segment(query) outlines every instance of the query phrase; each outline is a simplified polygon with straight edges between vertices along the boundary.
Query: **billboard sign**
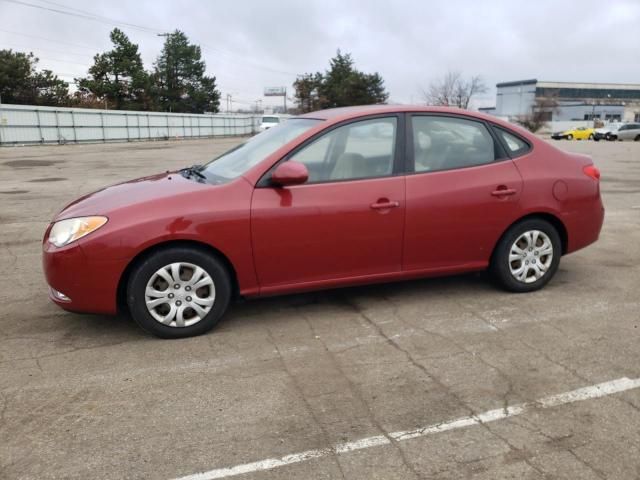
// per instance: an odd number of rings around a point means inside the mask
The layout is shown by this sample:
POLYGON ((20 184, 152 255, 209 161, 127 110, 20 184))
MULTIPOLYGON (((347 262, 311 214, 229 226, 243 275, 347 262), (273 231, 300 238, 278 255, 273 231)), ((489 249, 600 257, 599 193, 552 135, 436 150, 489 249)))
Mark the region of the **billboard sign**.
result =
POLYGON ((265 87, 264 92, 264 96, 285 96, 286 94, 286 87, 265 87))

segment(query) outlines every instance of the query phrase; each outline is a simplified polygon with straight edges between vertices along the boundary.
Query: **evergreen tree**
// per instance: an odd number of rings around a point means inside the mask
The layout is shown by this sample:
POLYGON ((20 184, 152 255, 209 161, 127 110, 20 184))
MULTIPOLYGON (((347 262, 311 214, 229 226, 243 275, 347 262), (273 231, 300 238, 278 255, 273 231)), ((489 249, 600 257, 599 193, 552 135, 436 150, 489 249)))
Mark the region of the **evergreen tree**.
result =
POLYGON ((191 44, 183 32, 177 30, 167 36, 163 49, 155 64, 154 80, 157 90, 161 109, 165 111, 190 113, 219 112, 220 94, 216 87, 216 78, 205 76, 206 65, 202 58, 200 46, 191 44))
POLYGON ((36 71, 36 66, 39 60, 31 53, 14 52, 10 50, 0 50, 0 97, 3 103, 51 106, 66 106, 69 102, 68 83, 60 79, 49 70, 36 71))
POLYGON ((300 111, 306 112, 318 109, 331 108, 355 105, 379 104, 387 102, 388 94, 385 89, 383 78, 377 73, 369 74, 356 70, 351 54, 343 54, 338 50, 336 56, 330 60, 330 68, 325 73, 307 74, 300 76, 294 83, 295 95, 300 111))
POLYGON ((78 79, 78 84, 81 91, 89 93, 98 98, 106 101, 108 107, 116 109, 137 110, 153 110, 153 100, 150 76, 144 69, 143 63, 137 45, 132 43, 122 31, 116 28, 109 35, 114 47, 111 51, 94 55, 94 65, 89 68, 89 77, 78 79))

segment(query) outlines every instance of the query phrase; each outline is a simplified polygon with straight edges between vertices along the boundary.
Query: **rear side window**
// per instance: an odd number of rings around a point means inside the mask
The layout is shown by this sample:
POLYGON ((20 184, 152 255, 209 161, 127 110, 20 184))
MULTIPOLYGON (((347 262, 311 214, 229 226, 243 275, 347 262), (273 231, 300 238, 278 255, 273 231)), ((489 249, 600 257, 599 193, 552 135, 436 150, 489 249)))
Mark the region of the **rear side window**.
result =
POLYGON ((415 172, 425 172, 447 170, 487 164, 493 162, 496 158, 496 146, 493 138, 486 126, 481 122, 459 118, 439 116, 413 116, 412 121, 412 128, 414 148, 415 172))
POLYGON ((511 157, 522 155, 530 150, 529 144, 519 137, 502 129, 503 128, 495 127, 495 130, 503 142, 507 150, 511 157))

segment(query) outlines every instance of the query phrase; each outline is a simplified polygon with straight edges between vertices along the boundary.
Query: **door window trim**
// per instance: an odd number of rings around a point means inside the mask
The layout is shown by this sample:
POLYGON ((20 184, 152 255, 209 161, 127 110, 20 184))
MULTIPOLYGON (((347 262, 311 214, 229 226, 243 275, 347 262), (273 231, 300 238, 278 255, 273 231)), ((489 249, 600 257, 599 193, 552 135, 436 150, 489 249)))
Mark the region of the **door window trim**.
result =
POLYGON ((318 132, 290 151, 272 165, 260 178, 256 184, 256 188, 274 188, 270 181, 272 172, 283 162, 287 161, 310 144, 338 128, 352 124, 377 119, 396 118, 396 125, 394 155, 391 174, 379 176, 375 176, 340 179, 333 179, 311 182, 307 182, 295 186, 296 188, 311 185, 317 185, 333 183, 340 183, 352 181, 373 180, 400 176, 405 174, 405 168, 406 146, 404 141, 406 129, 406 116, 401 112, 386 113, 360 116, 342 121, 332 125, 318 132))
POLYGON ((499 162, 511 159, 502 143, 500 141, 497 134, 493 129, 491 124, 486 120, 464 115, 452 113, 430 112, 408 112, 406 115, 405 130, 406 160, 404 168, 407 175, 416 175, 429 174, 474 168, 492 165, 499 162), (464 120, 481 124, 486 128, 494 143, 494 160, 488 163, 431 171, 415 171, 415 150, 413 134, 413 117, 442 117, 460 120, 464 120))

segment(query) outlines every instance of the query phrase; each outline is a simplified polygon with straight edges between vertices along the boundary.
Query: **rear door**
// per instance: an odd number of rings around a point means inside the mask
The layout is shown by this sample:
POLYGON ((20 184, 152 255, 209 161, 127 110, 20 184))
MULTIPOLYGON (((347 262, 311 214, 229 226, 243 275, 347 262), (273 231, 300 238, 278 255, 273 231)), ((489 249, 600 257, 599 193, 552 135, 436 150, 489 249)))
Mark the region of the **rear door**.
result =
POLYGON ((285 285, 333 281, 347 278, 396 272, 400 270, 405 206, 405 191, 404 178, 401 174, 403 144, 400 140, 404 116, 391 115, 346 123, 313 139, 288 158, 305 164, 311 174, 307 183, 283 188, 260 184, 253 193, 251 218, 254 259, 261 289, 276 289, 285 285))
POLYGON ((481 267, 487 264, 493 248, 501 234, 519 215, 519 203, 523 182, 518 170, 507 154, 507 148, 520 155, 525 155, 530 147, 524 140, 505 131, 500 132, 511 144, 499 140, 484 122, 467 117, 453 115, 411 115, 407 126, 409 158, 409 170, 413 170, 413 174, 406 174, 407 210, 404 245, 403 270, 443 269, 481 267))

